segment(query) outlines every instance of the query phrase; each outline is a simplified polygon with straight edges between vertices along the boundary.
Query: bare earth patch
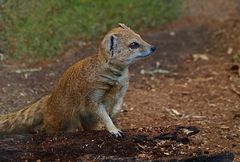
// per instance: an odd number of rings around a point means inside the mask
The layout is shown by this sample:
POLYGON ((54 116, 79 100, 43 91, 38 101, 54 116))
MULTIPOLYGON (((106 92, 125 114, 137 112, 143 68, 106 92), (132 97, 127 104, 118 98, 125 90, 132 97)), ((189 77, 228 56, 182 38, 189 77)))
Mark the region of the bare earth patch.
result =
MULTIPOLYGON (((123 110, 119 116, 118 121, 119 126, 128 135, 123 139, 116 140, 109 136, 106 131, 92 132, 81 132, 76 134, 58 135, 51 137, 44 135, 35 135, 7 137, 0 140, 0 161, 11 154, 12 159, 71 160, 101 160, 132 157, 144 160, 164 159, 168 158, 179 159, 193 158, 197 156, 200 158, 213 157, 219 153, 231 161, 232 156, 229 152, 235 153, 235 161, 240 161, 240 97, 238 93, 240 89, 240 77, 236 70, 231 68, 235 63, 231 62, 232 55, 227 54, 229 42, 222 40, 227 40, 224 34, 215 36, 225 25, 215 26, 200 24, 190 20, 186 20, 163 28, 144 32, 143 37, 149 42, 156 45, 158 50, 154 55, 131 66, 131 76, 130 87, 124 102, 123 110), (168 139, 160 139, 155 137, 171 132, 170 137, 179 125, 185 127, 194 126, 200 131, 192 136, 183 136, 190 141, 186 143, 177 140, 180 136, 174 140, 168 139), (149 74, 143 72, 156 70, 165 70, 163 74, 159 73, 149 74), (226 46, 216 46, 217 42, 222 42, 226 46), (5 149, 9 147, 9 152, 5 149)), ((53 62, 41 64, 41 69, 29 70, 16 71, 21 68, 17 65, 4 62, 0 67, 0 110, 1 114, 17 110, 49 92, 55 81, 68 66, 79 59, 89 55, 96 50, 89 46, 78 51, 64 56, 53 62)), ((31 67, 20 67, 25 70, 31 67)))

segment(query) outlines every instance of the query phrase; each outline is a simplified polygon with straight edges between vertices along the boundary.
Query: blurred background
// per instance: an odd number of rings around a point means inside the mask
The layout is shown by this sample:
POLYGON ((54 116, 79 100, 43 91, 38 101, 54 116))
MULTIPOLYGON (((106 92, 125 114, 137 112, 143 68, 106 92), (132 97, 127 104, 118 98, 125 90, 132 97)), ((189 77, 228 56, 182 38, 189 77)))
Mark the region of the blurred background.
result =
POLYGON ((65 44, 73 39, 88 40, 95 40, 107 32, 111 28, 116 26, 120 21, 130 26, 135 29, 140 29, 159 26, 160 25, 173 20, 177 18, 180 11, 181 1, 152 0, 151 1, 145 0, 140 1, 136 0, 127 1, 107 0, 102 1, 94 0, 52 0, 48 1, 30 0, 26 1, 16 0, 0 0, 0 49, 2 53, 6 54, 13 59, 24 57, 36 58, 51 57, 56 55, 57 53, 65 44))
POLYGON ((152 29, 186 16, 206 16, 210 18, 221 20, 229 18, 233 14, 239 13, 239 1, 235 0, 200 0, 202 1, 194 0, 140 0, 142 1, 134 0, 126 1, 110 0, 100 1, 96 0, 92 1, 88 0, 54 0, 46 1, 30 0, 26 1, 16 0, 0 0, 0 52, 7 58, 13 59, 28 58, 28 61, 56 56, 61 49, 74 40, 79 40, 80 44, 93 43, 119 22, 125 23, 134 29, 138 31, 142 29, 152 29))

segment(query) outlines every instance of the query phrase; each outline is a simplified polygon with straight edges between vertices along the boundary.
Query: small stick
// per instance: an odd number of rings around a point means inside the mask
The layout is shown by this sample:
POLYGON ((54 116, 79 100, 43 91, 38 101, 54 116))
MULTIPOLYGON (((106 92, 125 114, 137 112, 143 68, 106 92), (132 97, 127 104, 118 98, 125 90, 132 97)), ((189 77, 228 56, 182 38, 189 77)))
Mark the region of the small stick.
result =
POLYGON ((240 91, 238 91, 232 84, 231 86, 231 90, 239 96, 240 96, 240 91))

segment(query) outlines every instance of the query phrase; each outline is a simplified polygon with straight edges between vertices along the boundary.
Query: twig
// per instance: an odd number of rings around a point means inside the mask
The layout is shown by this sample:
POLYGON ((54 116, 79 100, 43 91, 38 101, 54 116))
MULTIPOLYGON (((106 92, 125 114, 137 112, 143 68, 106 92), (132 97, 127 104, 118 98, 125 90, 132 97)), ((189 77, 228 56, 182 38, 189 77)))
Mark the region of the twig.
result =
POLYGON ((19 74, 24 73, 26 73, 37 72, 42 70, 41 66, 40 68, 26 69, 19 69, 12 72, 19 74))
POLYGON ((4 60, 4 56, 1 52, 0 54, 0 61, 3 61, 4 60))
POLYGON ((170 72, 170 71, 162 69, 148 70, 144 70, 143 68, 140 72, 142 75, 147 74, 153 75, 156 74, 169 74, 170 72))
POLYGON ((231 86, 231 90, 239 96, 240 96, 240 91, 238 91, 232 84, 231 86))

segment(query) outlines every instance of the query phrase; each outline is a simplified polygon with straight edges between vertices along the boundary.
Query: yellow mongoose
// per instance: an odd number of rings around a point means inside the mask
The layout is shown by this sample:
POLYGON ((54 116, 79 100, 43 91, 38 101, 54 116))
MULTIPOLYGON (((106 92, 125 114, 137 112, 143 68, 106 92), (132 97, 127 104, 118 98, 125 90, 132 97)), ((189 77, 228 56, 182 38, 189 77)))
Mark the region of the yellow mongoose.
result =
POLYGON ((129 81, 128 69, 129 65, 138 59, 149 55, 155 51, 155 47, 146 42, 137 34, 124 24, 119 24, 119 26, 110 31, 104 38, 96 54, 79 61, 66 70, 55 86, 51 93, 45 96, 31 105, 17 112, 0 116, 0 135, 9 134, 15 134, 35 132, 42 132, 51 133, 81 130, 91 130, 96 128, 100 119, 108 131, 116 137, 122 136, 122 132, 111 122, 122 107, 123 98, 128 88, 128 79, 129 81))

